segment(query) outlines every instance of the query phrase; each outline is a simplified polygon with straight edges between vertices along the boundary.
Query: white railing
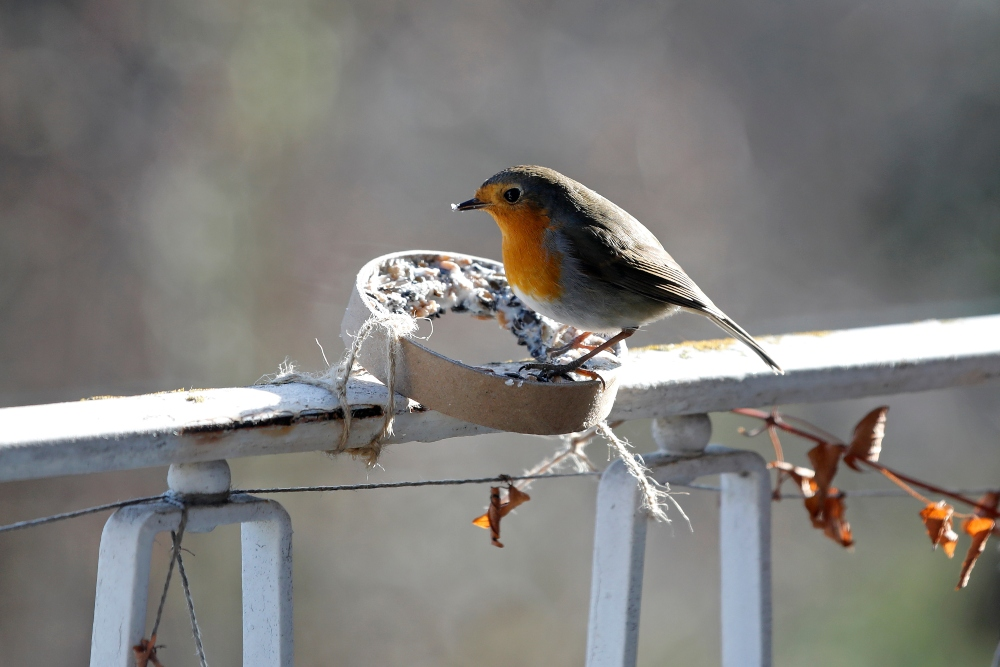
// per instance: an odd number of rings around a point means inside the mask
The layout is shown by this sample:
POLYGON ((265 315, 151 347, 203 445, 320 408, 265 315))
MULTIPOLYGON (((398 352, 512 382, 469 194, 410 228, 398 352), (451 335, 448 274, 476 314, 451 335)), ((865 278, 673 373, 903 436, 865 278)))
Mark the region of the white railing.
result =
MULTIPOLYGON (((171 464, 170 485, 175 494, 172 502, 122 508, 107 523, 102 541, 91 665, 132 665, 131 647, 142 638, 149 571, 149 545, 157 532, 176 528, 184 505, 190 529, 205 530, 228 522, 244 525, 244 665, 291 665, 290 522, 278 503, 228 494, 228 458, 329 449, 340 440, 343 416, 335 397, 322 389, 303 385, 268 385, 255 387, 182 391, 142 396, 0 409, 0 482, 171 464)), ((722 475, 721 525, 723 665, 770 665, 770 514, 764 461, 755 454, 707 446, 711 431, 704 413, 742 407, 837 400, 977 384, 1000 378, 1000 315, 849 330, 788 335, 763 340, 787 372, 774 377, 740 346, 696 343, 632 351, 621 373, 621 386, 611 420, 654 418, 654 435, 663 453, 646 458, 660 480, 685 483, 705 474, 722 475)), ((587 665, 632 665, 635 661, 646 518, 639 511, 634 485, 617 463, 604 472, 598 497, 587 665)), ((385 442, 432 441, 489 431, 398 399, 394 436, 385 442)), ((354 420, 345 447, 364 446, 381 427, 386 390, 374 380, 357 379, 347 387, 354 420)))

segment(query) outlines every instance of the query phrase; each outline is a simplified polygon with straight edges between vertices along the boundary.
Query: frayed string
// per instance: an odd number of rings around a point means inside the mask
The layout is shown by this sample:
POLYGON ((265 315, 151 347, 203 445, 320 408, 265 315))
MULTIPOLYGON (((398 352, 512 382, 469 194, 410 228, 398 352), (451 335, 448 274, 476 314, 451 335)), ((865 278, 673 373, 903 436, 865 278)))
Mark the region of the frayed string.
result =
POLYGON ((658 521, 670 524, 671 522, 665 511, 664 501, 670 501, 687 523, 689 528, 694 532, 690 520, 674 497, 668 484, 661 484, 652 477, 651 470, 645 465, 641 456, 632 452, 627 441, 618 437, 609 426, 606 421, 602 421, 596 428, 596 432, 606 439, 611 447, 622 461, 630 475, 636 479, 641 495, 641 508, 658 521))
POLYGON ((402 352, 402 339, 415 331, 417 327, 415 318, 404 315, 373 315, 365 323, 356 335, 337 372, 336 392, 345 415, 344 424, 339 450, 344 451, 355 457, 364 458, 369 467, 374 467, 377 463, 383 447, 382 440, 392 436, 395 412, 396 362, 402 352), (350 407, 347 401, 347 382, 353 369, 356 357, 364 341, 376 327, 382 327, 386 333, 386 385, 388 396, 384 412, 383 424, 378 434, 365 446, 345 449, 350 428, 350 407))
POLYGON ((383 447, 382 440, 392 435, 395 409, 396 363, 402 352, 402 339, 412 334, 417 328, 416 320, 408 316, 381 312, 372 314, 362 325, 354 336, 340 364, 328 367, 327 371, 318 376, 297 372, 291 364, 286 363, 275 377, 268 380, 272 384, 301 383, 320 387, 332 392, 337 398, 343 413, 343 427, 337 448, 328 452, 334 454, 345 452, 354 457, 363 458, 369 467, 374 467, 377 463, 383 447), (353 372, 360 349, 376 328, 383 328, 386 334, 386 386, 388 397, 381 428, 365 446, 348 448, 352 422, 352 407, 348 400, 347 389, 349 380, 353 372))

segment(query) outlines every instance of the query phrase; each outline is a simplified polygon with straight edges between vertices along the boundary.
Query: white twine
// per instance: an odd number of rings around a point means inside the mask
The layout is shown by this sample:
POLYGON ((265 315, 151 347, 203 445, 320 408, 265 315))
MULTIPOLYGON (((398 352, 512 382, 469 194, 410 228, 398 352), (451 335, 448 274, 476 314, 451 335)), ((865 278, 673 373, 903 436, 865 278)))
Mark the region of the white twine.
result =
POLYGON ((596 431, 608 441, 609 445, 622 461, 630 475, 636 479, 642 499, 641 504, 642 509, 659 522, 672 523, 664 510, 664 501, 670 501, 687 523, 689 528, 694 532, 690 520, 674 497, 668 485, 661 484, 652 477, 651 471, 645 464, 641 456, 630 451, 628 442, 615 434, 605 420, 596 426, 596 431))
POLYGON ((402 339, 417 330, 416 320, 408 315, 372 314, 359 330, 338 369, 335 390, 345 415, 343 428, 339 450, 346 451, 353 456, 364 458, 369 467, 374 467, 377 463, 383 447, 382 440, 392 435, 395 410, 396 362, 402 352, 402 339), (383 328, 386 334, 386 385, 388 396, 381 429, 365 446, 345 449, 349 435, 351 422, 350 407, 347 401, 347 384, 357 356, 363 343, 377 326, 383 328))
POLYGON ((325 373, 319 376, 296 372, 292 364, 287 364, 270 382, 275 385, 296 382, 320 387, 332 392, 337 398, 343 413, 343 427, 337 448, 328 452, 333 455, 345 451, 352 456, 363 458, 369 467, 374 467, 377 463, 383 447, 382 440, 392 435, 395 409, 396 363, 402 351, 402 339, 412 334, 417 328, 416 320, 408 315, 399 315, 381 311, 372 314, 362 325, 354 336, 340 364, 335 367, 329 367, 325 373), (352 448, 346 447, 349 441, 352 422, 352 407, 348 400, 347 389, 349 380, 354 370, 357 358, 362 346, 377 328, 382 328, 386 335, 386 385, 388 396, 381 427, 366 445, 352 448))

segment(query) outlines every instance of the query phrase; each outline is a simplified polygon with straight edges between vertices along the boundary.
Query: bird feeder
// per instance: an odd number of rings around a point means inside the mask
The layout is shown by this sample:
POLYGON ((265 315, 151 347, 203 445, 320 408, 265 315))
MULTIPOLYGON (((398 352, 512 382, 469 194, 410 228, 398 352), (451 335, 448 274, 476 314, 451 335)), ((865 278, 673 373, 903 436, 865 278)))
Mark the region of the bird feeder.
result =
MULTIPOLYGON (((378 325, 409 318, 436 318, 452 311, 494 321, 514 335, 535 360, 565 363, 588 351, 572 348, 551 359, 550 352, 581 333, 542 316, 525 306, 510 289, 501 262, 457 253, 415 250, 385 255, 371 260, 359 271, 341 329, 341 338, 350 347, 359 331, 365 330, 356 359, 363 368, 387 385, 392 371, 395 391, 427 407, 461 420, 504 431, 546 435, 580 431, 602 421, 610 413, 618 388, 618 372, 627 349, 623 343, 590 359, 583 368, 599 375, 600 381, 577 374, 542 382, 530 370, 520 370, 525 361, 510 361, 471 366, 426 348, 410 333, 398 335, 398 327, 378 325), (373 317, 375 326, 364 327, 373 317), (395 345, 396 354, 387 353, 395 345)), ((594 336, 586 342, 600 344, 604 339, 594 336)))

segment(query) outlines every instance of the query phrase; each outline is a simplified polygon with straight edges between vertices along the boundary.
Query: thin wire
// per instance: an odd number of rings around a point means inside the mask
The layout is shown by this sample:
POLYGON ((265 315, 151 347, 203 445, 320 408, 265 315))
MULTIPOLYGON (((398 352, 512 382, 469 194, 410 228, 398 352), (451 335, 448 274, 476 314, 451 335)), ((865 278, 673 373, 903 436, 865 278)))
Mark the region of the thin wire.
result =
POLYGON ((189 613, 193 635, 201 667, 208 667, 200 629, 196 616, 188 578, 187 577, 180 549, 180 543, 176 540, 174 547, 177 553, 177 564, 183 590, 189 613))
POLYGON ((492 477, 461 479, 449 479, 361 484, 320 486, 284 487, 245 489, 234 489, 231 493, 256 494, 289 493, 319 491, 349 491, 394 488, 431 486, 448 486, 489 483, 505 483, 513 481, 574 477, 595 476, 602 474, 598 471, 586 471, 567 473, 548 473, 531 475, 513 476, 503 475, 492 477))
MULTIPOLYGON (((249 489, 234 489, 230 493, 258 494, 321 491, 360 490, 387 488, 458 485, 488 483, 503 483, 507 481, 533 480, 551 478, 590 476, 600 475, 599 471, 585 472, 540 474, 534 475, 510 476, 503 475, 489 478, 455 479, 344 485, 300 487, 284 487, 249 489)), ((133 505, 170 500, 168 493, 115 502, 35 519, 27 520, 0 526, 0 533, 33 527, 62 520, 74 518, 90 514, 133 505)))
POLYGON ((171 531, 173 547, 164 585, 150 637, 152 638, 156 636, 161 619, 175 563, 180 555, 180 545, 186 525, 188 515, 186 507, 183 507, 180 522, 177 531, 171 531))
MULTIPOLYGON (((493 477, 412 481, 342 485, 232 489, 230 494, 267 494, 309 492, 349 491, 430 486, 449 486, 490 483, 503 483, 526 480, 538 480, 560 478, 598 476, 602 471, 583 471, 566 473, 545 473, 516 476, 501 475, 493 477)), ((30 520, 0 526, 0 533, 34 527, 58 521, 123 507, 159 501, 167 501, 171 498, 169 494, 163 494, 120 501, 30 520)), ((908 495, 901 490, 891 489, 869 489, 871 490, 840 491, 846 497, 902 497, 908 495)), ((680 487, 719 492, 721 488, 717 486, 692 484, 673 484, 680 487)), ((996 490, 995 487, 961 490, 954 492, 960 494, 980 494, 996 490)), ((789 494, 784 498, 801 498, 801 495, 789 494)))
POLYGON ((0 526, 0 533, 33 527, 66 519, 70 519, 89 514, 127 506, 163 500, 165 496, 161 495, 138 498, 106 504, 35 519, 22 521, 11 524, 0 526))
POLYGON ((712 485, 692 484, 686 484, 670 483, 674 486, 698 490, 702 490, 716 492, 721 492, 721 487, 712 485))

